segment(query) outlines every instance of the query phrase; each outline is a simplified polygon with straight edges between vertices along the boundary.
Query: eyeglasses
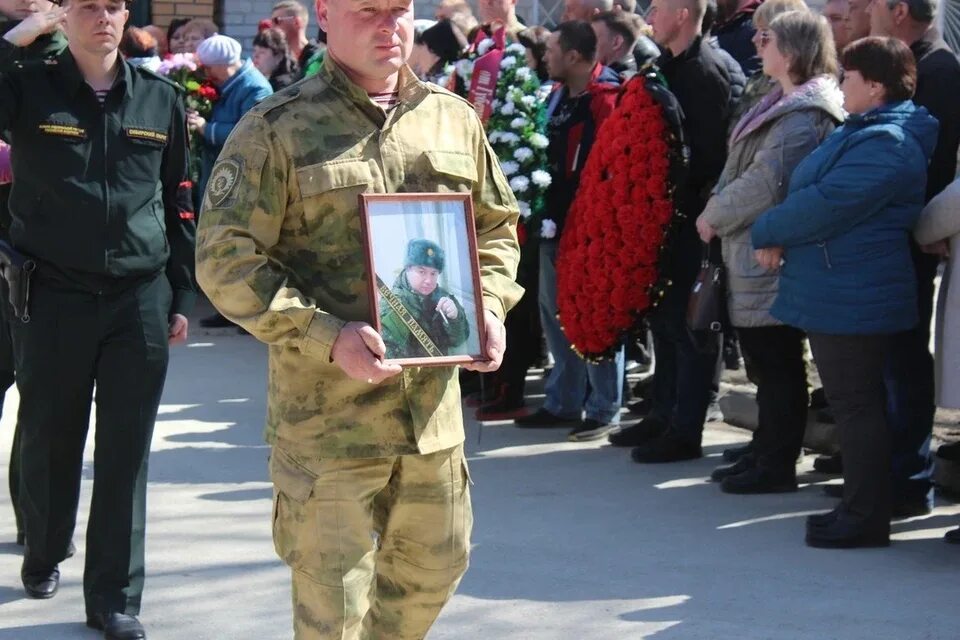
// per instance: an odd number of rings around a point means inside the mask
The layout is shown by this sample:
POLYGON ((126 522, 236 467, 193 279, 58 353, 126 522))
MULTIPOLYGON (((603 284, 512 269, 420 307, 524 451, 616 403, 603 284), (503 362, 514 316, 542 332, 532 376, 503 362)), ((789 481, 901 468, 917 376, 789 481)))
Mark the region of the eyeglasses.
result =
POLYGON ((772 36, 769 30, 760 30, 758 33, 758 41, 761 48, 766 46, 771 42, 772 36))
POLYGON ((289 16, 276 16, 272 17, 271 21, 273 25, 278 26, 282 23, 296 18, 296 16, 292 16, 288 15, 289 16))

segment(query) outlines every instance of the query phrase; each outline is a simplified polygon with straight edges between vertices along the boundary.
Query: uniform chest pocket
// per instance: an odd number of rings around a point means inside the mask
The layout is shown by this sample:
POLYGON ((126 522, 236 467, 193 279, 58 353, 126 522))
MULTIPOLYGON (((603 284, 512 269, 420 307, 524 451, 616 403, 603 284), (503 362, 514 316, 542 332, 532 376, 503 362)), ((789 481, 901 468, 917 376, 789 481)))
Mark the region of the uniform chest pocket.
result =
POLYGON ((429 150, 423 152, 421 161, 415 173, 414 180, 420 184, 414 185, 408 185, 410 191, 434 192, 452 191, 459 192, 472 190, 478 179, 478 174, 476 162, 473 156, 462 152, 438 150, 429 150))

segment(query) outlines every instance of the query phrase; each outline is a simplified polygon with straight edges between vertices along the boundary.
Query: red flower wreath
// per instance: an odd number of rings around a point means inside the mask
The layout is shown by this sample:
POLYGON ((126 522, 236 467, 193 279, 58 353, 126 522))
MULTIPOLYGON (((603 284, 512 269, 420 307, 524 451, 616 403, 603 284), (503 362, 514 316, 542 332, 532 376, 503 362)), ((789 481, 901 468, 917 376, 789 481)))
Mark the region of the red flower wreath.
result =
POLYGON ((557 263, 558 310, 560 322, 575 351, 585 358, 594 361, 613 355, 624 337, 659 300, 663 290, 658 262, 675 212, 670 178, 672 165, 683 160, 664 116, 663 109, 646 87, 644 78, 639 76, 627 84, 621 102, 600 128, 583 172, 577 195, 567 217, 561 238, 557 263))

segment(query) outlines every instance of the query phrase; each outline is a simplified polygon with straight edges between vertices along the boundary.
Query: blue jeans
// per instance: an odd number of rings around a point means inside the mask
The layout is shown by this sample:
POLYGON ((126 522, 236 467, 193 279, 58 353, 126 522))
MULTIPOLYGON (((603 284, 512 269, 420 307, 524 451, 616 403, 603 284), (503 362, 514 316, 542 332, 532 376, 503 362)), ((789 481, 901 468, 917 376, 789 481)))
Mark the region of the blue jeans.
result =
POLYGON ((913 329, 893 335, 888 346, 883 372, 887 395, 887 418, 892 434, 892 477, 895 502, 925 501, 932 506, 932 485, 933 463, 930 451, 935 408, 934 362, 929 350, 930 326, 933 310, 934 279, 937 266, 936 258, 914 255, 918 282, 918 301, 920 320, 918 326, 913 329))
POLYGON ((659 306, 650 316, 649 323, 654 339, 656 364, 653 379, 653 404, 649 417, 669 424, 671 433, 688 442, 700 444, 707 410, 710 402, 720 346, 721 336, 707 332, 692 333, 686 325, 686 305, 689 287, 674 287, 669 290, 659 306))
POLYGON ((577 355, 562 330, 558 319, 556 271, 555 265, 558 246, 556 242, 542 241, 540 248, 539 304, 544 333, 548 347, 554 358, 555 364, 546 383, 544 408, 553 414, 566 419, 579 419, 584 411, 587 419, 614 424, 619 423, 622 400, 624 372, 624 349, 622 345, 614 359, 597 364, 589 364, 577 355))

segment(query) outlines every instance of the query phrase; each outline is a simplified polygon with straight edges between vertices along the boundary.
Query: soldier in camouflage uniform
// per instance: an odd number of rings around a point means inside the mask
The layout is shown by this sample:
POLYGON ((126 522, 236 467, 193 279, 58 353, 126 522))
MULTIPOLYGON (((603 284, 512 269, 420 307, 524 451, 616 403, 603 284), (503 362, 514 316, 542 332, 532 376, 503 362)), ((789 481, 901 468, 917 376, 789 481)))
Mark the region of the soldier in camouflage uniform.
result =
MULTIPOLYGON (((437 244, 424 239, 414 239, 408 245, 404 268, 393 285, 392 292, 443 355, 451 355, 451 350, 464 344, 469 336, 470 329, 464 309, 456 298, 438 285, 439 274, 443 271, 445 259, 444 252, 437 244)), ((381 330, 386 349, 386 358, 428 357, 428 351, 418 340, 399 315, 381 300, 381 330)))
POLYGON ((294 626, 297 639, 418 640, 424 637, 466 570, 472 521, 457 371, 454 367, 406 368, 384 363, 385 344, 373 328, 358 204, 360 193, 471 192, 474 200, 488 360, 470 365, 477 372, 497 369, 505 347, 502 320, 523 292, 514 281, 519 252, 516 238, 517 204, 471 105, 437 87, 421 83, 405 64, 412 47, 412 4, 386 1, 318 0, 317 9, 328 38, 328 55, 319 75, 274 94, 247 113, 225 145, 206 192, 197 248, 198 280, 222 314, 270 345, 266 439, 273 445, 270 470, 274 485, 273 534, 277 553, 292 569, 294 626))

